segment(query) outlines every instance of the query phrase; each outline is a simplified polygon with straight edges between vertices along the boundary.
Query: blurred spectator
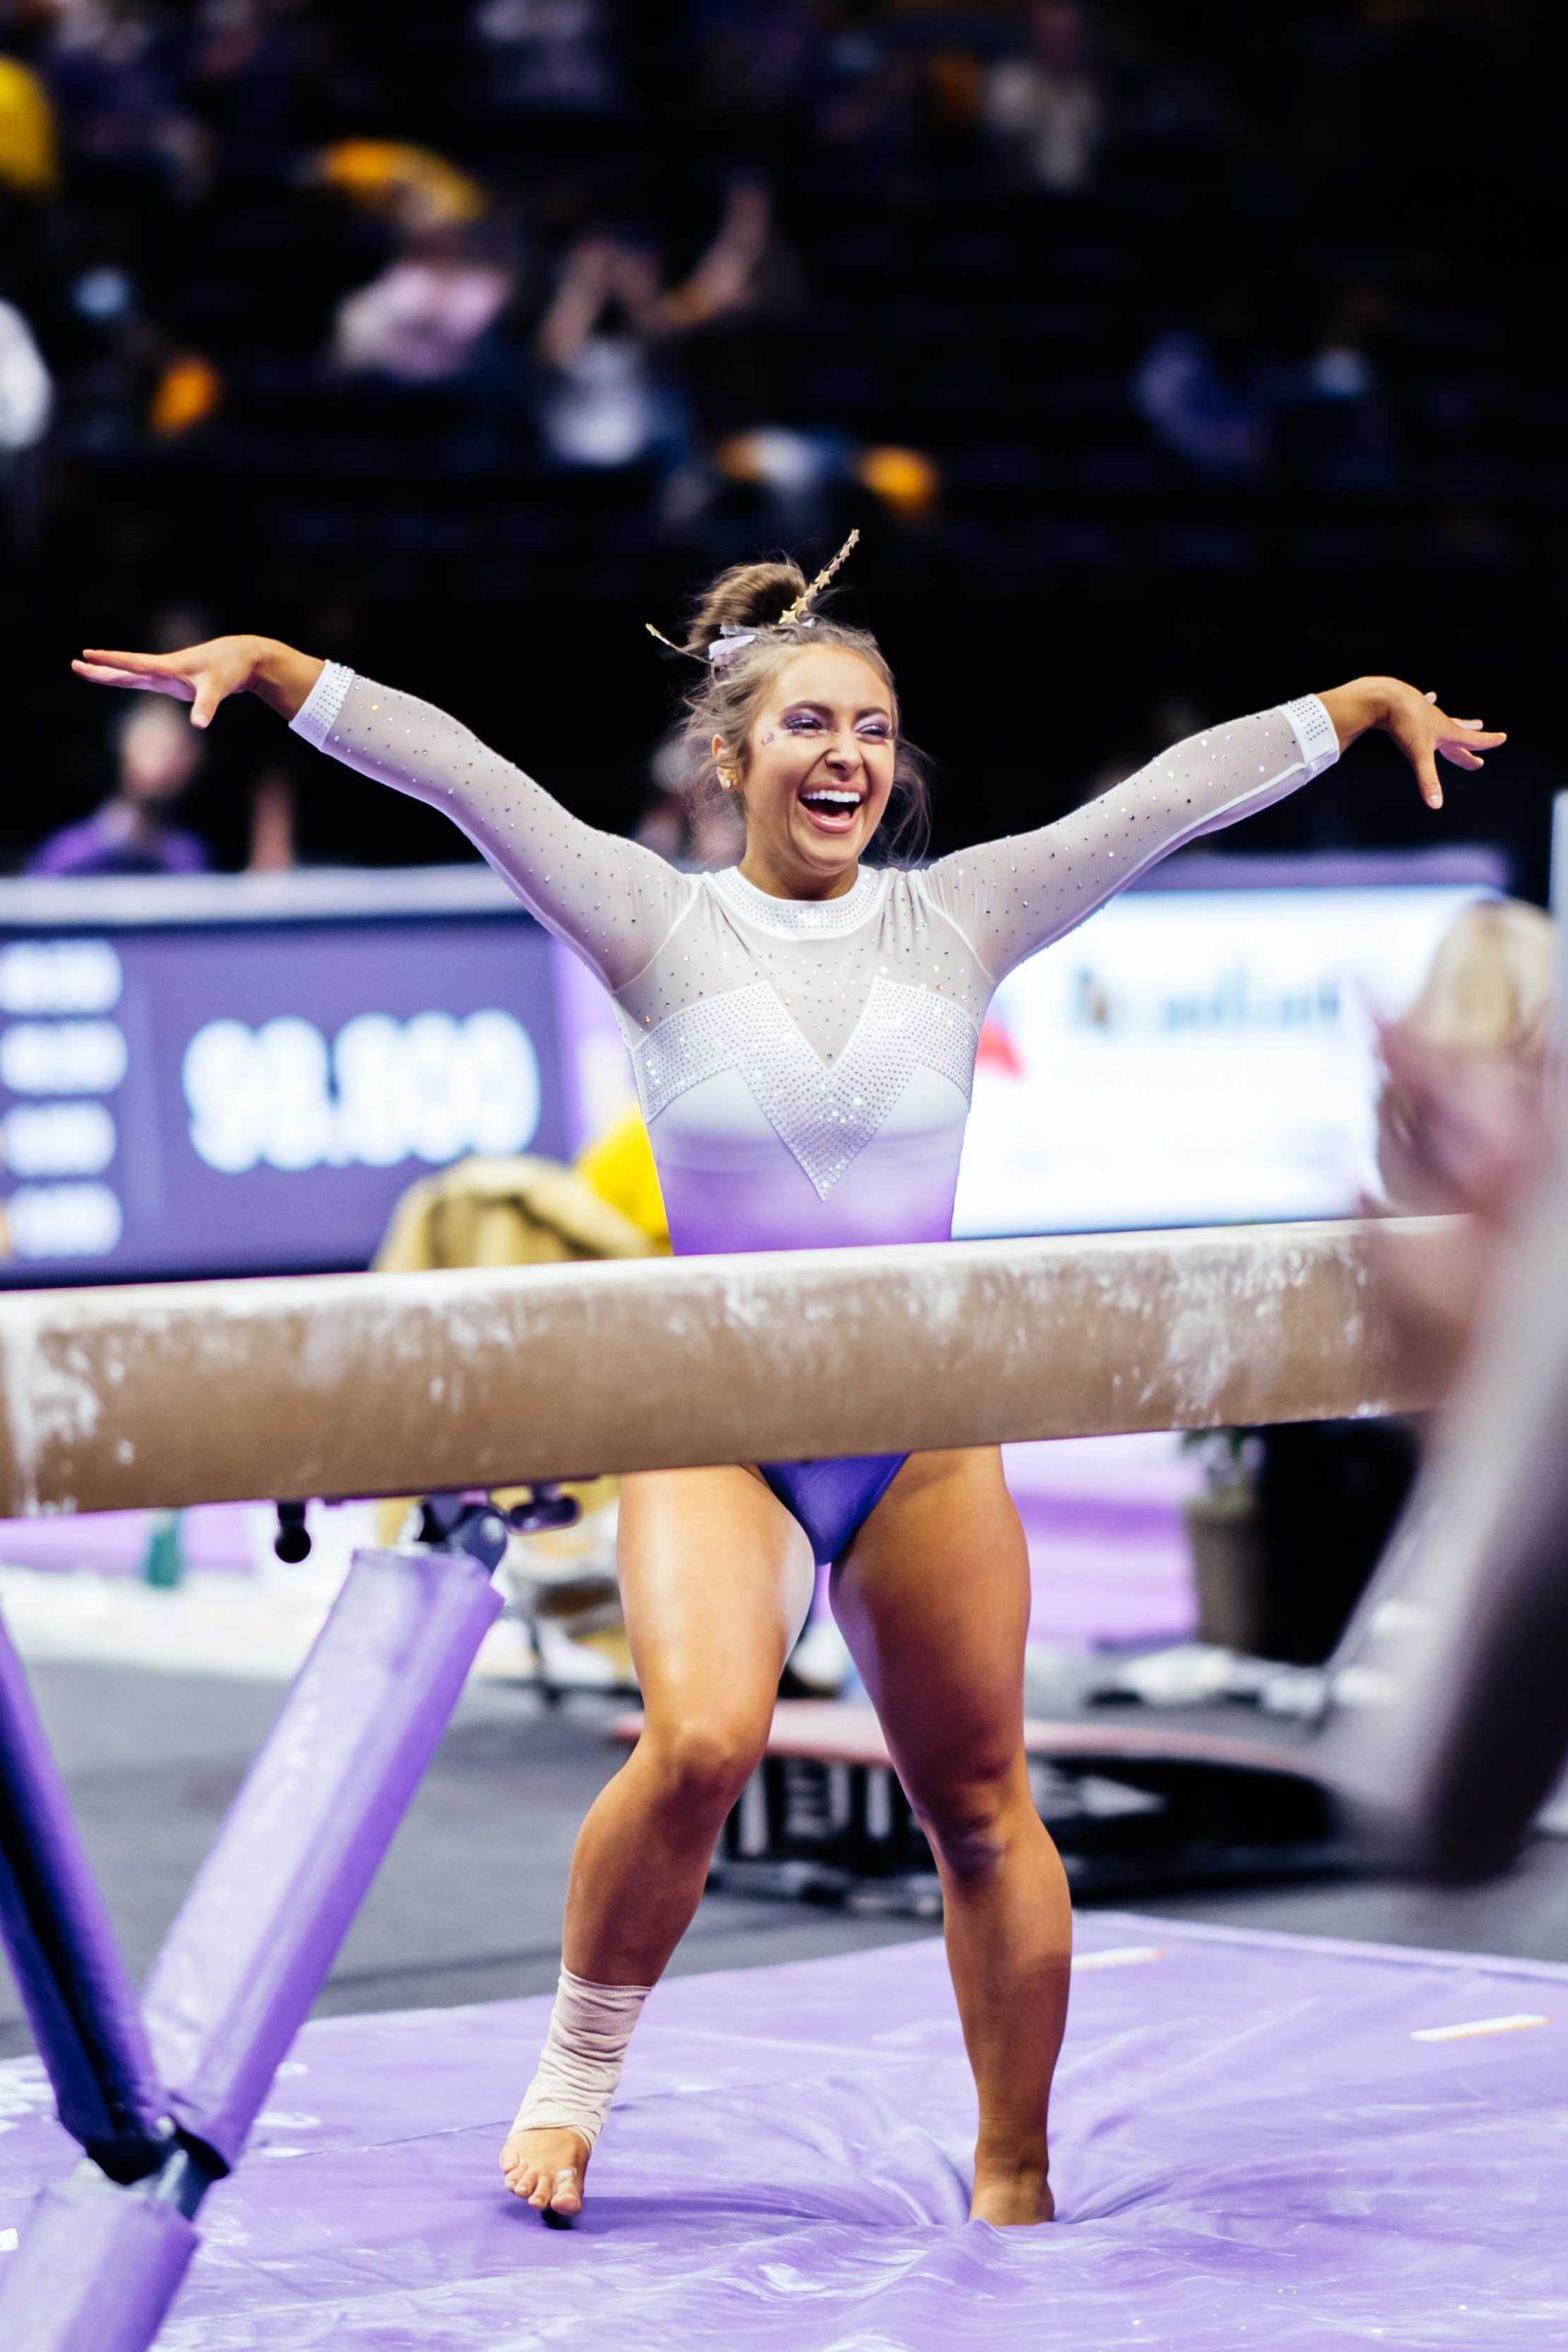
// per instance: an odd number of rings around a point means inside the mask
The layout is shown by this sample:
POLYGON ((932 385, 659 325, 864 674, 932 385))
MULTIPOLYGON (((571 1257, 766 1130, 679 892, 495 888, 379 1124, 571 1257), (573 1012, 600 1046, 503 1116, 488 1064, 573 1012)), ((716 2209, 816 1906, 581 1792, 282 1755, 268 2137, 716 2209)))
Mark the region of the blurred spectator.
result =
POLYGON ((54 115, 47 91, 39 77, 18 60, 0 55, 0 182, 22 196, 37 199, 50 198, 59 191, 59 168, 54 115))
POLYGON ((670 1231, 651 1147, 638 1109, 633 1103, 585 1148, 575 1163, 575 1171, 601 1199, 637 1227, 659 1251, 670 1251, 670 1231))
POLYGON ((188 85, 193 102, 219 148, 225 173, 253 170, 267 174, 296 141, 298 124, 304 111, 309 72, 314 57, 313 25, 317 13, 308 0, 200 0, 194 27, 188 85))
POLYGON ((340 371, 375 373, 411 385, 451 380, 467 375, 517 290, 515 267, 499 238, 452 225, 427 229, 409 238, 406 249, 374 281, 343 300, 333 322, 330 359, 340 371))
POLYGON ((828 429, 761 425, 725 436, 714 448, 713 460, 719 477, 764 494, 770 526, 791 538, 831 530, 850 486, 857 485, 906 523, 921 524, 931 519, 941 490, 941 471, 928 451, 880 443, 864 447, 846 434, 828 429))
POLYGON ((1247 307, 1240 297, 1226 292, 1211 304, 1205 324, 1174 326, 1156 337, 1135 368, 1132 388, 1135 405, 1168 451, 1200 473, 1237 481, 1260 474, 1273 458, 1275 411, 1267 373, 1260 362, 1247 307))
POLYGON ((994 64, 987 80, 984 106, 986 122, 1021 182, 1053 194, 1077 193, 1091 183, 1100 149, 1106 134, 1108 107, 1082 0, 1035 0, 1029 8, 1022 52, 994 64))
POLYGON ((744 820, 732 795, 702 789, 691 747, 679 726, 667 735, 649 763, 649 790, 634 837, 680 866, 694 870, 712 869, 738 863, 745 849, 744 820))
POLYGON ((1324 486, 1361 490, 1391 485, 1398 462, 1397 440, 1377 347, 1386 326, 1386 302, 1381 289, 1368 282, 1348 282, 1334 288, 1315 345, 1296 369, 1282 371, 1280 407, 1281 426, 1287 458, 1324 486))
POLYGON ((667 285, 664 260, 655 241, 621 234, 582 237, 567 254, 555 295, 537 330, 537 355, 547 372, 541 419, 546 446, 559 464, 586 469, 617 469, 650 462, 667 481, 695 458, 695 425, 672 355, 682 340, 750 306, 773 236, 773 209, 765 186, 749 177, 731 184, 717 234, 689 277, 667 285))
POLYGON ((250 843, 245 870, 251 874, 289 872, 296 865, 296 816, 293 777, 285 766, 264 767, 256 782, 252 797, 250 843))
POLYGON ((618 469, 649 458, 671 469, 691 455, 694 428, 685 401, 657 358, 663 340, 658 260, 649 252, 612 237, 595 235, 578 241, 566 256, 552 300, 539 327, 536 349, 547 374, 541 413, 542 435, 550 455, 564 467, 618 469))
POLYGON ((316 153, 304 169, 304 183, 334 189, 358 209, 412 233, 458 225, 480 219, 488 209, 488 197, 480 183, 433 150, 414 143, 366 138, 338 141, 316 153))
POLYGON ((620 98, 621 89, 609 13, 604 0, 479 0, 472 15, 472 34, 481 54, 487 104, 511 110, 592 114, 608 112, 620 98))
POLYGON ((45 71, 67 150, 84 161, 146 173, 181 198, 197 195, 205 187, 213 158, 212 141, 184 99, 184 66, 187 28, 175 14, 140 0, 75 0, 59 10, 45 52, 45 71))
POLYGON ((14 306, 0 299, 0 463, 8 456, 35 447, 47 430, 52 404, 52 387, 49 372, 27 322, 14 306))
POLYGON ((1386 1304, 1440 1381, 1451 1378, 1478 1326, 1503 1252, 1551 1155, 1554 1123, 1561 1118, 1562 1041, 1555 1030, 1561 976, 1556 930, 1549 915, 1526 903, 1485 901, 1466 910, 1444 935, 1427 978, 1408 1012, 1381 1033, 1385 1076, 1377 1108, 1377 1160, 1386 1201, 1367 1205, 1408 1214, 1461 1216, 1438 1246, 1410 1251, 1385 1235, 1381 1270, 1386 1304))
POLYGON ((27 322, 14 306, 0 298, 0 547, 17 557, 29 551, 36 542, 39 521, 39 479, 36 457, 50 424, 53 401, 51 378, 27 322))
POLYGON ((31 859, 27 871, 37 876, 62 876, 199 872, 210 864, 201 839, 169 823, 166 812, 192 780, 201 759, 202 740, 190 726, 184 707, 164 697, 149 695, 136 697, 119 718, 115 736, 119 775, 115 791, 94 815, 49 837, 31 859))
MULTIPOLYGON (((1463 911, 1444 933, 1420 992, 1396 1025, 1411 1054, 1422 1056, 1420 1069, 1444 1064, 1461 1091, 1468 1081, 1474 1092, 1474 1116, 1497 1119, 1511 1135, 1534 1123, 1546 1089, 1558 984, 1558 944, 1552 919, 1540 909, 1519 902, 1482 900, 1463 911)), ((1389 1203, 1405 1214, 1441 1213, 1450 1207, 1455 1171, 1422 1127, 1418 1105, 1407 1102, 1399 1078, 1389 1070, 1378 1102, 1378 1168, 1389 1203)))
MULTIPOLYGON (((1402 1020, 1383 1031, 1385 1078, 1378 1108, 1379 1165, 1392 1207, 1406 1215, 1466 1212, 1438 1235, 1423 1234, 1414 1248, 1398 1229, 1382 1231, 1378 1262, 1382 1306, 1417 1350, 1438 1389, 1445 1392, 1478 1325, 1506 1245, 1545 1164, 1548 1130, 1546 1074, 1555 984, 1556 944, 1551 920, 1533 905, 1482 900, 1464 910, 1445 933, 1421 991, 1402 1020)), ((1416 1430, 1397 1420, 1295 1424, 1263 1430, 1257 1506, 1268 1611, 1255 1645, 1261 1654, 1307 1665, 1328 1657, 1373 1572, 1408 1496, 1417 1460, 1416 1430)))

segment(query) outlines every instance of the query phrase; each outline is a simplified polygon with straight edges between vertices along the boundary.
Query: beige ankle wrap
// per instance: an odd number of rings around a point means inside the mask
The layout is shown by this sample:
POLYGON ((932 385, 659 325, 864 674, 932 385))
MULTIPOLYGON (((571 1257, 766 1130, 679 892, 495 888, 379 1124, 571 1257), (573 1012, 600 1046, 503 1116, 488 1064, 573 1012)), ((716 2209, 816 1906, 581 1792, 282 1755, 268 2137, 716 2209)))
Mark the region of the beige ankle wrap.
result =
POLYGON ((537 2068, 511 2129, 567 2128, 580 2132, 592 2149, 603 2128, 624 2068, 627 2046, 650 1987, 602 1985, 581 1979, 562 1967, 546 2044, 537 2068))

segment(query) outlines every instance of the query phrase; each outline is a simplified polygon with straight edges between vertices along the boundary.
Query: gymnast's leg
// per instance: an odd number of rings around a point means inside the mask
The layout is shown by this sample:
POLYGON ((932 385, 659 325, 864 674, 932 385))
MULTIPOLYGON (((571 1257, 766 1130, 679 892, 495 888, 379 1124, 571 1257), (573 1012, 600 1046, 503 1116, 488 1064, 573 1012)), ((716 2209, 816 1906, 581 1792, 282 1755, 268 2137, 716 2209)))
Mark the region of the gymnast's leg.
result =
POLYGON ((911 1456, 834 1570, 833 1605, 881 1719, 900 1779, 931 1843, 944 1894, 945 1937, 964 2041, 978 2088, 979 2125, 971 2217, 998 2223, 1037 2222, 1055 2216, 1048 2179, 1047 2113, 1050 2086, 1066 2025, 1071 1956, 1071 1905, 1064 1867, 1031 1795, 1022 1743, 1022 1669, 1030 1597, 1026 1542, 994 1447, 911 1456))
POLYGON ((596 1800, 579 1837, 570 1871, 564 1936, 565 1977, 545 2063, 526 2102, 539 2104, 543 2129, 513 2129, 500 2157, 508 2187, 538 2210, 577 2213, 592 2135, 549 2120, 572 2104, 575 2079, 591 2080, 599 2053, 622 2048, 642 1993, 657 1982, 698 1905, 718 1832, 765 1747, 781 1669, 808 1607, 815 1576, 809 1544, 798 1524, 753 1469, 728 1467, 639 1473, 623 1480, 618 1529, 618 1564, 626 1620, 644 1705, 645 1728, 634 1753, 596 1800), (586 2052, 589 2075, 573 2075, 586 2052))

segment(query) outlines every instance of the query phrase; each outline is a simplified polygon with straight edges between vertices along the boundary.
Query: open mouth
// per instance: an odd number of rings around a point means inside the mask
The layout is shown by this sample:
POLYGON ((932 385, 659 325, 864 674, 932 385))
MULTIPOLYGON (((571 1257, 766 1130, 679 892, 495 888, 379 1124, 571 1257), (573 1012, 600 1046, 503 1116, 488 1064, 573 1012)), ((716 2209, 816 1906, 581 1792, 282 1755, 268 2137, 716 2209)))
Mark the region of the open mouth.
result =
POLYGON ((860 812, 863 796, 852 789, 824 787, 801 796, 800 804, 815 829, 829 834, 843 834, 852 830, 860 812))

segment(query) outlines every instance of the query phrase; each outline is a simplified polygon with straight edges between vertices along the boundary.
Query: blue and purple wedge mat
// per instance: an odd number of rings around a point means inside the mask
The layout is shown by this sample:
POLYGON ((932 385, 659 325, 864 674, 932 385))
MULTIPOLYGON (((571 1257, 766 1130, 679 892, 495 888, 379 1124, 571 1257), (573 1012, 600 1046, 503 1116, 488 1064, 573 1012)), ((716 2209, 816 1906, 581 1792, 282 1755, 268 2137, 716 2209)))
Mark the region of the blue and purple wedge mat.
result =
MULTIPOLYGON (((1045 2346, 1056 2352, 1309 2352, 1333 2346, 1548 2351, 1568 2341, 1568 1967, 1220 1930, 1100 1912, 1080 1921, 1070 2023, 1054 2103, 1055 2226, 1007 2233, 964 2222, 974 2100, 938 1942, 666 1984, 645 2018, 578 2227, 551 2231, 502 2190, 495 2157, 544 2028, 547 2001, 323 2021, 305 2029, 240 2169, 202 2208, 203 2244, 159 2344, 168 2352, 894 2352, 1045 2346)), ((32 2190, 70 2163, 36 2064, 0 2065, 0 2246, 26 2227, 32 2190)))

